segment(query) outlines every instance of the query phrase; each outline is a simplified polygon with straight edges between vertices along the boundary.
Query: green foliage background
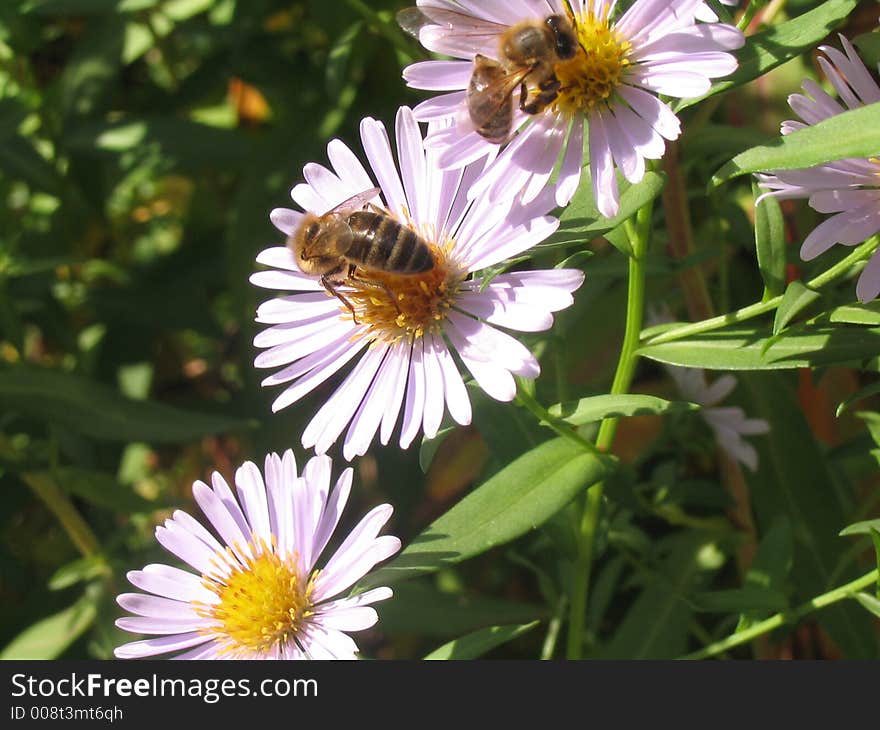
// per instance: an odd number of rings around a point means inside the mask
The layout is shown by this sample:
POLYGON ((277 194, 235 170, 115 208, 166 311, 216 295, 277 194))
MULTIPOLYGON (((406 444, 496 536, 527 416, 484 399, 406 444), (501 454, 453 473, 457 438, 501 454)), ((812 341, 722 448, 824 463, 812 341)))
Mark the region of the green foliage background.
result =
MULTIPOLYGON (((5 0, 0 6, 0 644, 6 657, 107 658, 127 637, 113 627, 126 571, 169 559, 154 541, 152 528, 176 507, 194 511, 188 487, 217 468, 229 479, 240 462, 291 447, 304 460, 298 436, 333 383, 277 415, 253 365, 256 305, 271 295, 248 284, 257 251, 280 241, 267 212, 290 201, 287 192, 307 161, 324 161, 326 141, 337 135, 357 149, 357 123, 368 115, 392 124, 397 107, 423 98, 404 87, 399 71, 426 54, 392 22, 400 2, 242 0, 5 0)), ((646 357, 682 364, 746 369, 735 396, 750 415, 770 421, 771 435, 752 439, 760 451, 760 470, 740 475, 753 495, 756 558, 747 572, 736 569, 746 535, 728 518, 727 471, 695 414, 683 409, 626 420, 616 448, 623 464, 611 478, 587 621, 589 656, 652 659, 680 655, 870 570, 870 537, 837 537, 844 526, 877 514, 876 433, 870 393, 838 420, 833 407, 875 381, 880 308, 854 308, 852 279, 815 298, 787 305, 782 323, 647 347, 646 357), (774 346, 794 348, 793 359, 775 370, 774 346), (824 311, 826 330, 797 330, 824 311)), ((418 658, 456 637, 479 632, 437 656, 553 657, 571 581, 576 515, 569 500, 604 474, 596 460, 573 451, 520 406, 497 404, 474 390, 475 423, 420 449, 377 448, 358 462, 348 525, 373 504, 389 500, 397 511, 389 531, 408 543, 454 505, 435 529, 453 537, 452 560, 420 564, 418 540, 405 557, 376 577, 395 581, 395 599, 380 607, 381 623, 358 642, 369 657, 418 658), (485 489, 460 502, 476 484, 485 489)), ((745 177, 705 193, 713 173, 740 152, 775 138, 780 120, 791 117, 784 100, 813 69, 808 49, 845 22, 855 35, 876 3, 790 1, 786 11, 793 17, 816 10, 828 16, 748 45, 730 92, 683 110, 682 160, 698 251, 684 260, 668 256, 663 211, 658 204, 650 260, 649 302, 681 311, 680 273, 700 265, 710 278, 719 313, 783 293, 785 266, 801 266, 804 281, 828 267, 836 252, 806 267, 797 261, 796 247, 818 218, 804 206, 788 206, 762 222, 756 258, 753 193, 745 177)), ((577 259, 588 280, 552 332, 526 338, 543 363, 534 397, 546 406, 607 392, 623 329, 627 267, 609 222, 598 220, 586 187, 566 214, 552 245, 532 254, 533 263, 552 267, 592 240, 595 257, 577 259)), ((869 614, 852 601, 824 611, 796 632, 788 630, 734 656, 878 657, 877 631, 869 614)), ((675 399, 659 366, 643 359, 635 390, 675 399)), ((657 173, 631 192, 631 210, 660 193, 665 178, 657 173)), ((585 439, 595 436, 596 417, 573 423, 585 439)))

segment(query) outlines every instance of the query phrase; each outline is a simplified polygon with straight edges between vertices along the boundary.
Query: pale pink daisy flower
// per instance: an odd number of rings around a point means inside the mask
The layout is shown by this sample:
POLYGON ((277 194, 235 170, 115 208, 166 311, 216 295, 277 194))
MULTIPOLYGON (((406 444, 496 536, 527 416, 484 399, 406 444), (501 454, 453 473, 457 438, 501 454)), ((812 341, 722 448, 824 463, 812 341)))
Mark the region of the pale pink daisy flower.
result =
MULTIPOLYGON (((735 406, 724 406, 720 405, 737 386, 736 377, 726 373, 710 384, 703 369, 661 364, 673 381, 679 393, 685 400, 702 406, 698 414, 712 430, 717 446, 732 458, 755 472, 758 466, 758 455, 756 449, 743 436, 767 434, 771 428, 765 419, 748 418, 742 408, 735 406)), ((672 315, 666 307, 658 306, 649 311, 647 318, 649 324, 655 325, 672 321, 672 315)))
MULTIPOLYGON (((880 231, 880 149, 877 157, 844 159, 805 169, 778 171, 758 176, 761 185, 771 191, 768 195, 780 198, 807 198, 811 207, 821 213, 833 215, 815 228, 803 242, 800 253, 802 260, 812 260, 838 243, 850 246, 860 244, 880 231)), ((802 87, 807 94, 792 94, 788 101, 793 110, 803 121, 786 121, 780 126, 783 135, 815 124, 845 111, 880 102, 880 88, 845 37, 840 37, 845 54, 833 47, 821 46, 818 62, 840 98, 842 104, 827 93, 813 80, 804 80, 802 87)), ((880 253, 875 252, 861 273, 857 283, 856 295, 864 303, 880 296, 880 253)))
POLYGON ((737 387, 736 378, 729 374, 722 375, 709 385, 706 374, 702 369, 671 366, 664 366, 684 399, 702 406, 699 412, 700 417, 705 421, 712 431, 717 445, 734 460, 738 461, 754 472, 758 466, 758 455, 756 449, 743 436, 767 434, 771 428, 765 419, 748 418, 742 408, 735 406, 722 406, 718 405, 737 387))
MULTIPOLYGON (((645 161, 662 158, 666 140, 677 140, 681 131, 678 118, 657 94, 680 98, 698 97, 709 91, 712 79, 728 75, 737 68, 737 59, 729 51, 743 46, 743 33, 729 24, 696 22, 696 14, 706 11, 701 0, 637 0, 617 18, 615 0, 571 0, 578 46, 572 58, 555 62, 554 69, 561 88, 554 102, 533 116, 519 110, 519 91, 514 92, 513 129, 519 131, 471 188, 472 196, 488 192, 491 199, 503 199, 521 191, 525 202, 537 196, 558 169, 556 196, 558 205, 566 205, 577 191, 584 162, 584 136, 588 134, 590 170, 596 202, 602 215, 612 218, 620 208, 615 168, 631 183, 639 183, 645 174, 645 161)), ((549 16, 567 14, 564 0, 418 0, 418 7, 431 22, 419 30, 420 41, 427 49, 463 60, 418 62, 403 70, 409 87, 448 92, 417 105, 415 113, 420 120, 452 119, 455 125, 431 134, 427 144, 441 148, 440 166, 452 167, 484 157, 498 147, 478 133, 467 109, 467 92, 477 54, 501 62, 503 35, 523 21, 542 21, 549 16)))
MULTIPOLYGON (((292 295, 270 300, 258 307, 257 321, 270 326, 255 337, 255 346, 267 349, 254 360, 257 367, 281 369, 263 381, 264 386, 288 384, 272 405, 275 412, 296 402, 354 360, 355 365, 305 428, 301 443, 323 454, 345 430, 343 454, 348 459, 364 454, 378 431, 385 445, 400 420, 400 447, 407 448, 421 430, 429 438, 436 435, 446 410, 459 425, 471 422, 471 403, 456 360, 461 362, 481 388, 496 400, 509 401, 516 395, 515 375, 534 379, 539 373, 539 363, 527 348, 497 327, 524 332, 539 332, 553 326, 553 312, 569 307, 584 275, 571 269, 516 271, 487 278, 475 273, 499 264, 543 241, 557 228, 559 221, 545 214, 554 207, 551 191, 525 206, 489 202, 485 195, 469 201, 468 186, 484 168, 482 163, 455 170, 439 169, 436 152, 425 151, 421 131, 410 109, 401 108, 396 121, 398 169, 384 125, 369 117, 360 124, 363 147, 382 193, 375 204, 420 235, 430 248, 434 266, 427 272, 411 275, 369 275, 377 284, 341 286, 339 291, 355 312, 323 289, 320 278, 302 273, 289 246, 268 248, 256 260, 272 269, 252 275, 251 283, 271 289, 293 291, 292 295)), ((353 152, 337 139, 327 145, 333 171, 312 163, 304 167, 305 182, 292 188, 292 198, 306 211, 320 215, 375 184, 353 152)), ((301 227, 303 212, 276 208, 270 219, 288 237, 301 227)))
POLYGON ((299 476, 291 450, 266 456, 264 476, 255 464, 246 461, 235 473, 236 496, 219 473, 212 474, 212 487, 198 480, 193 486, 193 496, 217 535, 180 509, 156 529, 157 542, 197 572, 155 563, 126 575, 131 583, 145 593, 124 593, 117 598, 119 605, 135 615, 118 619, 115 625, 124 630, 153 637, 121 645, 115 651, 116 657, 133 659, 173 653, 175 659, 355 659, 359 648, 347 633, 371 628, 379 618, 370 604, 392 596, 391 588, 380 587, 349 597, 339 597, 375 566, 401 549, 397 537, 377 535, 393 513, 391 505, 380 505, 367 514, 326 561, 318 563, 336 529, 350 492, 353 470, 345 469, 331 491, 331 459, 326 456, 312 457, 299 476))
MULTIPOLYGON (((717 22, 719 18, 707 3, 695 11, 695 19, 706 22, 717 22)), ((720 4, 730 7, 738 5, 739 0, 720 0, 720 4)))

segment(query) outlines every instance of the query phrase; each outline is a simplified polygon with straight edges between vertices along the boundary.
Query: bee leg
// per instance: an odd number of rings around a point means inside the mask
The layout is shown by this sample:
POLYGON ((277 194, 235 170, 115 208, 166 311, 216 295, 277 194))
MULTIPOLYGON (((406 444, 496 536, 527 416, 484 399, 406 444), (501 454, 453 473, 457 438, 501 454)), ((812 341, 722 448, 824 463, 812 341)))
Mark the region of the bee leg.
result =
POLYGON ((336 288, 330 277, 337 272, 332 272, 321 277, 321 282, 325 289, 343 303, 351 313, 355 325, 359 324, 357 318, 355 310, 351 304, 336 288))
POLYGON ((378 287, 382 289, 386 295, 388 299, 394 306, 398 314, 398 315, 403 314, 394 295, 384 282, 374 281, 367 281, 355 276, 353 270, 350 274, 350 278, 354 281, 361 282, 367 286, 378 287))

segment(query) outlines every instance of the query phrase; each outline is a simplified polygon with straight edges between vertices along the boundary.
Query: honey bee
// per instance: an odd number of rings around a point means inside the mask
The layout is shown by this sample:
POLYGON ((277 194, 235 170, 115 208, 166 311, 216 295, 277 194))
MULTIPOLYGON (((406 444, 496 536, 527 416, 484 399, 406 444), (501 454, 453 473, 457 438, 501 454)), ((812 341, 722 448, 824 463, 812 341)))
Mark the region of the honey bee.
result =
MULTIPOLYGON (((539 114, 555 101, 562 87, 555 73, 555 64, 574 57, 579 46, 570 5, 566 2, 566 16, 554 14, 542 20, 530 19, 512 26, 500 36, 499 61, 476 52, 473 70, 467 91, 467 103, 469 116, 478 134, 493 143, 502 143, 510 137, 514 111, 514 94, 519 89, 519 108, 528 115, 539 114)), ((468 17, 462 13, 429 6, 406 8, 398 13, 397 20, 403 29, 417 37, 422 27, 431 24, 452 26, 456 23, 463 25, 468 17)), ((470 33, 476 50, 478 38, 487 35, 470 33)))
POLYGON ((356 324, 357 319, 354 307, 336 287, 346 284, 356 287, 374 286, 384 289, 392 302, 397 303, 384 283, 370 277, 380 273, 407 276, 423 273, 435 267, 435 261, 428 244, 422 237, 406 225, 400 223, 383 210, 370 202, 380 192, 380 188, 372 188, 347 199, 323 215, 307 214, 287 242, 301 271, 309 275, 320 276, 321 283, 328 292, 337 298, 349 309, 356 324))

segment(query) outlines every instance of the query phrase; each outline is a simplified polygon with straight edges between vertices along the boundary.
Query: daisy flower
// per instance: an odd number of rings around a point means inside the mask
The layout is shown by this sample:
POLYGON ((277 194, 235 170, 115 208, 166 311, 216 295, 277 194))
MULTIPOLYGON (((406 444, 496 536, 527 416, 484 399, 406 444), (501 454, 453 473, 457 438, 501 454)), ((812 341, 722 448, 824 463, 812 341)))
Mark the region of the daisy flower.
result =
POLYGON ((758 468, 758 455, 754 446, 745 440, 743 436, 766 434, 770 429, 769 424, 763 419, 748 418, 741 407, 723 407, 719 405, 735 388, 737 384, 736 378, 729 374, 723 375, 709 385, 706 374, 702 369, 670 366, 664 366, 684 399, 702 406, 699 412, 700 416, 712 430, 717 446, 734 459, 754 471, 758 468))
POLYGON ((337 598, 377 564, 399 551, 401 542, 393 536, 376 536, 392 514, 391 505, 380 505, 365 516, 319 569, 318 562, 337 526, 351 489, 352 470, 346 468, 331 491, 331 458, 324 456, 312 457, 299 476, 292 451, 286 451, 282 457, 272 453, 265 458, 265 479, 255 464, 246 461, 235 473, 236 496, 219 473, 212 474, 212 487, 198 480, 193 486, 192 494, 217 536, 187 513, 179 510, 155 530, 158 543, 193 568, 196 572, 156 563, 128 573, 129 581, 144 593, 125 593, 116 598, 120 606, 135 615, 118 619, 115 625, 124 630, 155 637, 118 646, 115 653, 118 658, 139 658, 178 652, 175 659, 353 659, 359 649, 346 632, 370 629, 379 619, 370 604, 392 596, 390 588, 376 588, 348 598, 337 598))
MULTIPOLYGON (((740 462, 752 471, 756 471, 758 464, 758 455, 756 450, 743 436, 767 434, 771 426, 763 419, 747 418, 745 412, 739 407, 721 407, 721 402, 738 386, 735 377, 729 374, 723 375, 710 384, 703 369, 660 364, 671 378, 680 394, 685 400, 702 406, 698 414, 712 430, 717 446, 735 460, 740 462)), ((654 307, 648 313, 647 319, 650 326, 673 321, 670 311, 665 307, 654 307)))
MULTIPOLYGON (((703 96, 711 87, 711 79, 726 76, 737 68, 737 59, 727 51, 743 46, 744 35, 730 24, 698 23, 696 15, 707 11, 701 0, 637 0, 621 15, 615 14, 617 0, 571 0, 577 45, 573 57, 553 64, 561 88, 554 102, 532 117, 519 110, 519 91, 514 92, 513 129, 519 131, 472 187, 471 195, 487 193, 494 200, 522 190, 524 202, 536 197, 557 169, 556 203, 566 205, 577 191, 584 162, 584 136, 588 137, 590 171, 598 210, 610 218, 620 210, 615 168, 631 183, 638 183, 645 176, 645 160, 662 158, 666 140, 676 140, 681 133, 679 119, 656 95, 684 98, 703 96)), ((542 22, 551 14, 566 15, 565 0, 418 0, 418 7, 430 22, 419 30, 420 41, 427 49, 463 60, 418 62, 403 70, 409 87, 449 92, 426 101, 414 109, 419 120, 452 119, 455 125, 432 134, 427 143, 441 148, 440 165, 450 167, 484 157, 497 147, 477 132, 467 110, 467 92, 477 54, 503 62, 501 48, 505 33, 525 21, 542 22)))
MULTIPOLYGON (((497 327, 531 333, 552 327, 554 312, 569 306, 584 277, 581 271, 566 269, 509 272, 486 278, 474 272, 493 267, 539 243, 557 229, 558 221, 545 213, 554 207, 551 191, 526 205, 491 202, 484 196, 468 200, 469 185, 483 169, 483 162, 455 170, 438 168, 437 153, 425 151, 420 128, 410 109, 402 107, 396 118, 396 164, 384 125, 370 117, 361 122, 363 148, 382 193, 372 204, 419 235, 431 251, 432 268, 419 274, 369 274, 369 281, 349 281, 339 288, 340 298, 328 295, 319 278, 302 273, 289 246, 277 246, 261 252, 256 261, 272 268, 251 276, 254 285, 295 293, 263 303, 257 311, 257 321, 269 326, 255 337, 254 345, 266 350, 256 357, 256 367, 281 369, 263 381, 264 386, 287 384, 272 406, 275 412, 294 403, 353 361, 357 363, 317 412, 303 433, 302 444, 323 454, 345 430, 343 454, 347 460, 365 453, 377 432, 385 445, 400 420, 400 446, 406 449, 421 430, 429 438, 436 435, 446 410, 456 423, 469 424, 472 407, 457 362, 461 362, 481 388, 497 400, 509 401, 516 395, 515 375, 534 379, 539 373, 538 362, 528 349, 497 327)), ((303 211, 320 215, 375 184, 353 152, 337 139, 327 145, 332 170, 314 163, 304 166, 305 183, 295 185, 290 194, 303 211)), ((276 208, 270 218, 281 232, 290 236, 303 224, 304 212, 276 208)))
MULTIPOLYGON (((880 157, 845 159, 799 170, 778 171, 758 176, 761 185, 771 191, 766 194, 781 198, 807 198, 811 207, 820 213, 834 214, 815 228, 802 243, 800 257, 806 261, 812 260, 838 243, 850 246, 860 244, 880 231, 880 157)), ((806 94, 794 94, 789 97, 789 105, 802 121, 786 121, 780 126, 783 135, 814 124, 843 112, 880 101, 880 88, 845 37, 839 36, 844 52, 828 46, 820 46, 819 64, 843 103, 836 100, 812 80, 804 80, 802 87, 806 94)), ((860 275, 856 289, 857 298, 864 303, 880 296, 880 253, 875 252, 860 275)))

